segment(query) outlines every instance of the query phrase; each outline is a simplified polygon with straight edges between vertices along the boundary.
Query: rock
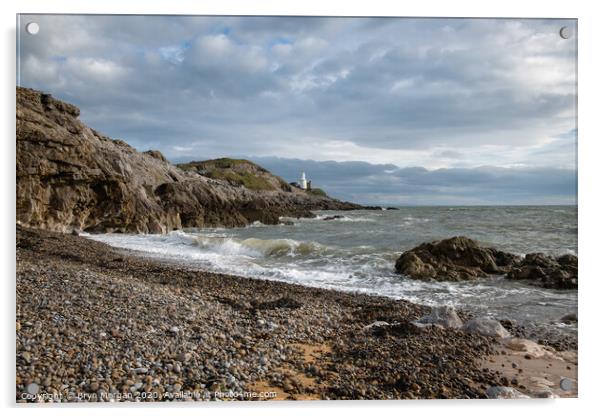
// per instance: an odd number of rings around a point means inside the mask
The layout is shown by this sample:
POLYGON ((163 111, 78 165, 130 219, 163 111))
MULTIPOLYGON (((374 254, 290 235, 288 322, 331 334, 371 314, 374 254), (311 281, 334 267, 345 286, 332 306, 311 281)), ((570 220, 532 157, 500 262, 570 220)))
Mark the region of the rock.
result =
POLYGON ((560 320, 562 323, 569 324, 578 322, 578 317, 576 313, 570 313, 572 314, 568 314, 562 317, 560 320))
POLYGON ((487 389, 485 393, 488 399, 529 399, 530 397, 526 395, 511 387, 496 386, 492 386, 487 389))
POLYGON ((436 325, 440 326, 444 328, 460 328, 463 323, 452 306, 441 306, 433 308, 430 314, 423 317, 414 322, 420 325, 436 325))
POLYGON ((552 391, 548 389, 539 391, 533 393, 533 398, 538 398, 555 399, 560 397, 552 391))
POLYGON ((462 326, 462 330, 468 332, 479 333, 483 335, 499 338, 506 338, 510 336, 509 332, 496 320, 486 317, 482 317, 469 320, 462 326))
POLYGON ((527 339, 519 338, 507 338, 501 341, 507 348, 517 353, 524 354, 525 359, 540 358, 542 357, 558 359, 559 358, 552 349, 549 348, 527 339))
POLYGON ((159 151, 157 150, 150 150, 143 152, 143 153, 148 155, 163 162, 168 162, 164 155, 159 151))
POLYGON ((524 259, 509 271, 506 277, 513 280, 528 280, 529 283, 547 288, 560 289, 578 289, 578 261, 576 256, 568 254, 555 258, 539 253, 531 253, 526 255, 524 259))
POLYGON ((331 216, 327 216, 321 219, 324 221, 328 221, 333 220, 346 218, 342 215, 335 215, 331 216))
POLYGON ((292 188, 281 179, 249 161, 222 159, 174 166, 158 151, 139 152, 121 140, 113 140, 88 127, 78 119, 79 111, 76 107, 35 90, 18 87, 16 93, 16 219, 21 225, 67 233, 76 228, 88 232, 163 233, 184 227, 243 226, 259 221, 265 224, 277 224, 281 216, 298 217, 314 217, 312 210, 345 210, 362 208, 361 206, 292 188), (206 176, 205 169, 213 165, 213 177, 206 176))
POLYGON ((362 331, 370 331, 376 328, 380 328, 388 326, 390 324, 384 321, 376 321, 372 323, 367 325, 362 328, 362 331))
POLYGON ((577 351, 574 351, 570 350, 568 351, 558 351, 557 354, 559 356, 565 361, 568 363, 578 364, 578 356, 577 351))
POLYGON ((279 308, 288 309, 297 309, 303 305, 296 299, 286 296, 274 300, 255 303, 253 305, 254 309, 262 310, 281 309, 279 308))
POLYGON ((184 363, 189 362, 192 356, 190 353, 186 352, 181 352, 183 353, 178 354, 177 358, 180 362, 184 363))
POLYGON ((518 262, 520 257, 491 248, 480 247, 477 242, 466 237, 454 237, 449 239, 427 243, 421 245, 403 253, 396 262, 395 267, 396 272, 414 279, 424 280, 433 279, 441 281, 452 281, 473 280, 480 277, 497 274, 503 274, 509 271, 512 266, 518 262))
POLYGON ((169 328, 169 332, 175 335, 176 335, 180 332, 180 328, 176 326, 173 326, 169 328))

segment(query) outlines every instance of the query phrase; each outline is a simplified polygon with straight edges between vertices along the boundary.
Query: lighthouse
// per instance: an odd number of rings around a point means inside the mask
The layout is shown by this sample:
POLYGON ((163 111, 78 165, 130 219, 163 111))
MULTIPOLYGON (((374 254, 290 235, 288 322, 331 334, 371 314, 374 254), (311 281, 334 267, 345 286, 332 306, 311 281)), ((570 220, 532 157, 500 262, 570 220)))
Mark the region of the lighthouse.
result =
POLYGON ((300 188, 305 190, 306 188, 307 190, 307 182, 305 172, 303 172, 302 171, 301 176, 299 183, 300 188))

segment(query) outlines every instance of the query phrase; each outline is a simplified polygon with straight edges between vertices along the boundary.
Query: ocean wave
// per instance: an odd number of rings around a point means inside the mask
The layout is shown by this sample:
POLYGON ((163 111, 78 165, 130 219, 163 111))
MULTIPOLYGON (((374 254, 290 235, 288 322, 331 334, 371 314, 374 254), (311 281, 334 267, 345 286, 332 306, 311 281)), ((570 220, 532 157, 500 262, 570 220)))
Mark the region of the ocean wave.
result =
POLYGON ((326 252, 327 247, 316 242, 306 241, 298 241, 291 239, 267 239, 253 238, 241 239, 226 237, 209 237, 201 235, 195 237, 198 246, 205 250, 226 255, 240 255, 252 257, 293 257, 315 255, 326 252))

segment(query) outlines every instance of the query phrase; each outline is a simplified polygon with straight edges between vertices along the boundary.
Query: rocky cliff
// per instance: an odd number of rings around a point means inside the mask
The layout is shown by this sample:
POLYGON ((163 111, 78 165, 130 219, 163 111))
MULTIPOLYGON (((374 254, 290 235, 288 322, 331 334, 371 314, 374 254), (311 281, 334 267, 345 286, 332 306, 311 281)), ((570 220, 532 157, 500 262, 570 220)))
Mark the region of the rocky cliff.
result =
POLYGON ((234 186, 242 186, 252 190, 265 191, 279 191, 294 192, 300 194, 304 193, 305 191, 291 186, 281 178, 271 173, 264 168, 248 160, 243 159, 222 158, 214 160, 196 161, 175 165, 183 170, 192 171, 210 178, 224 180, 234 186))
POLYGON ((192 167, 182 169, 169 163, 159 151, 139 152, 121 140, 113 140, 88 127, 78 119, 80 109, 41 92, 24 88, 17 88, 17 132, 16 159, 17 222, 26 226, 65 232, 76 228, 91 232, 137 232, 160 233, 185 227, 242 226, 257 221, 269 224, 277 223, 281 216, 306 217, 313 216, 311 210, 328 209, 344 210, 362 208, 358 205, 291 189, 281 180, 268 180, 271 185, 283 182, 283 186, 262 186, 269 174, 264 168, 257 178, 242 175, 243 182, 235 183, 240 177, 211 177, 192 167))

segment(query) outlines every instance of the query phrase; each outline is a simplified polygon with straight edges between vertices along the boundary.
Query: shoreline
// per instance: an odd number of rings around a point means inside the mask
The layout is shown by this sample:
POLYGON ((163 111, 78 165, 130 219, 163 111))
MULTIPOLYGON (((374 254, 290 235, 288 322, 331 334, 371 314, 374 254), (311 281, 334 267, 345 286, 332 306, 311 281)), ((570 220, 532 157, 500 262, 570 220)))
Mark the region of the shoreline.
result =
MULTIPOLYGON (((17 227, 17 401, 32 401, 25 396, 36 385, 38 394, 47 393, 50 399, 94 401, 107 398, 127 400, 292 399, 486 398, 485 391, 492 385, 503 385, 502 372, 482 363, 499 356, 499 342, 492 338, 451 329, 432 327, 418 330, 408 323, 427 314, 431 308, 402 300, 201 271, 148 258, 81 237, 26 228, 17 227), (398 323, 383 331, 372 331, 365 328, 376 321, 398 323), (276 397, 256 397, 252 393, 275 391, 276 397)), ((468 313, 457 311, 461 318, 468 319, 468 313)))

